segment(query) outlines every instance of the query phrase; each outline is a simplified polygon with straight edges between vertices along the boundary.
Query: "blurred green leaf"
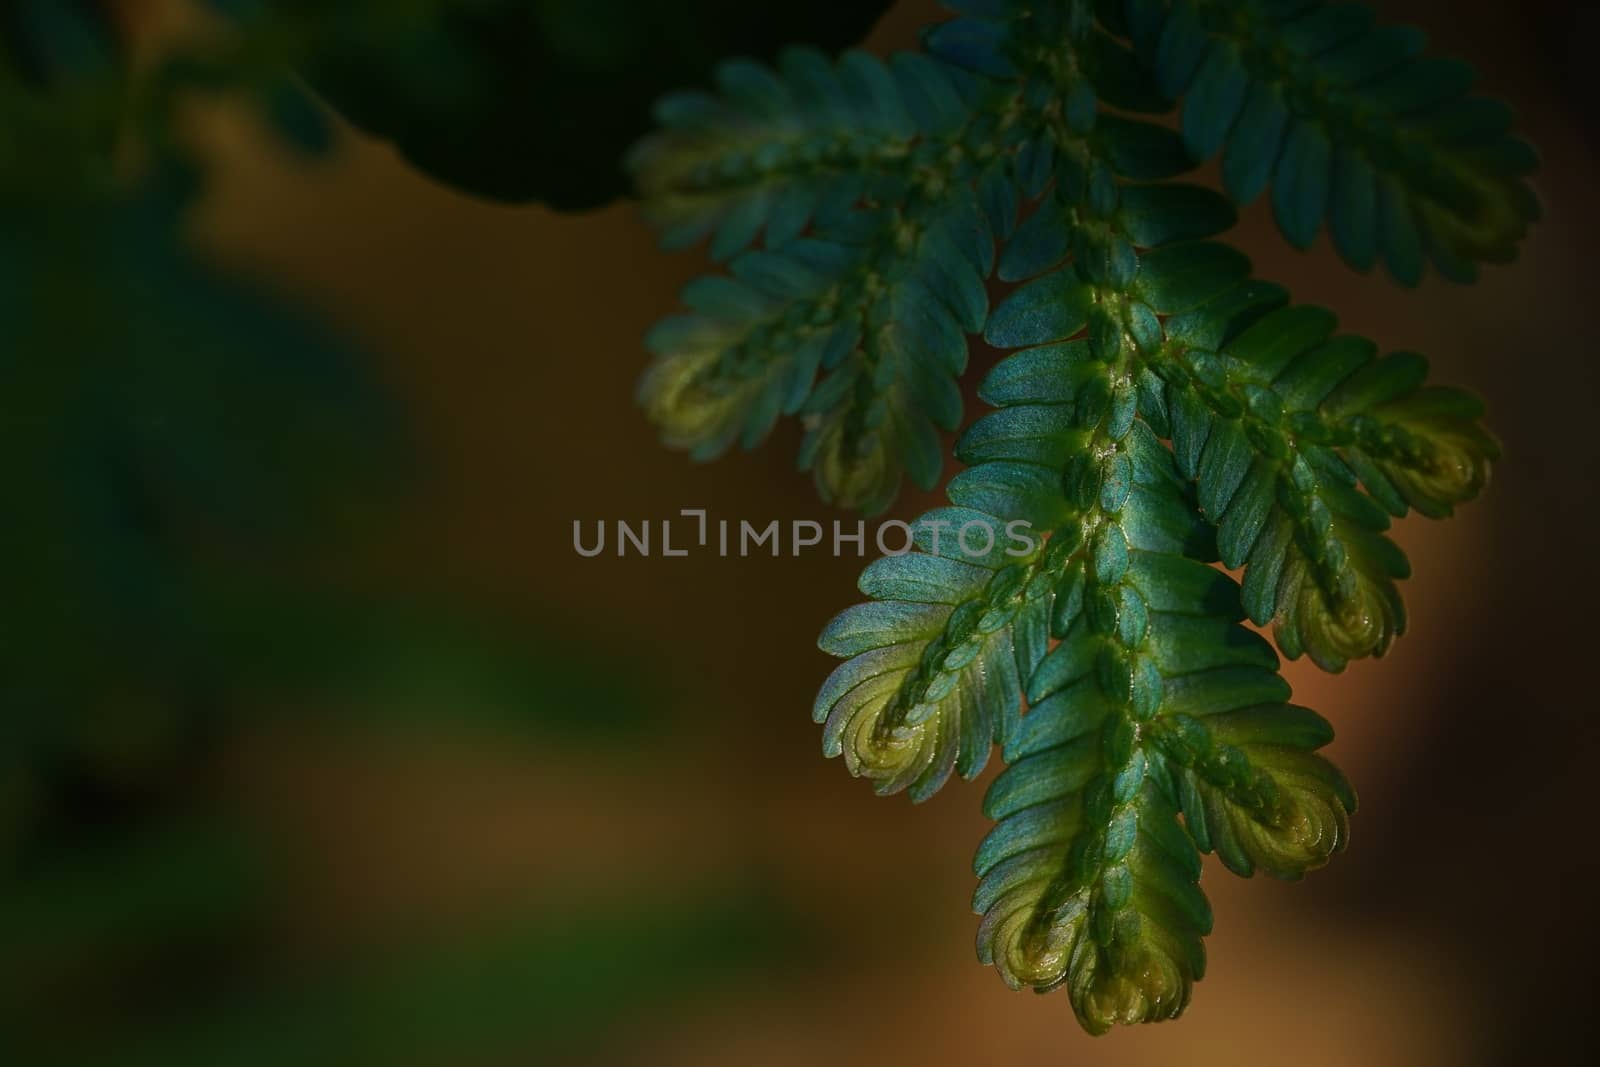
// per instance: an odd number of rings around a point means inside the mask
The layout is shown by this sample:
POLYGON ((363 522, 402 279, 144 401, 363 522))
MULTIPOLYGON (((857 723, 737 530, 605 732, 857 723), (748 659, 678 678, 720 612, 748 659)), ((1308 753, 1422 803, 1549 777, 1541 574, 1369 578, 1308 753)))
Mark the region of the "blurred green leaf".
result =
POLYGON ((625 674, 613 669, 615 644, 594 635, 576 636, 480 607, 405 592, 374 595, 290 582, 245 583, 214 575, 196 580, 212 626, 213 648, 240 696, 297 706, 314 699, 319 720, 336 711, 344 724, 387 731, 422 730, 431 739, 450 737, 513 739, 530 737, 613 742, 641 736, 662 723, 672 697, 663 693, 670 669, 641 648, 635 655, 635 669, 625 674))
POLYGON ((221 278, 184 254, 175 241, 176 199, 159 192, 134 201, 10 196, 0 180, 0 322, 10 343, 0 369, 0 476, 13 510, 0 535, 11 607, 0 625, 0 696, 12 710, 6 730, 59 731, 62 708, 145 691, 180 692, 193 681, 209 625, 184 598, 180 572, 195 553, 230 542, 259 557, 270 546, 304 543, 348 508, 351 485, 372 484, 397 438, 353 353, 316 324, 263 300, 251 288, 221 278))
MULTIPOLYGON (((370 20, 339 22, 339 9, 323 16, 334 43, 318 51, 305 70, 311 83, 356 126, 394 143, 408 160, 434 177, 470 193, 511 201, 539 200, 561 209, 594 208, 622 194, 628 186, 620 163, 625 150, 651 127, 651 104, 666 91, 705 84, 716 62, 736 56, 773 57, 782 46, 804 42, 831 51, 857 42, 890 5, 888 0, 828 0, 808 4, 768 5, 735 0, 696 0, 667 4, 654 0, 446 0, 431 18, 390 20, 384 34, 370 20)), ((277 0, 282 8, 327 10, 326 0, 277 0)))
POLYGON ((265 860, 243 832, 218 823, 172 820, 143 833, 114 837, 70 849, 33 867, 22 877, 0 885, 0 991, 0 1020, 36 1005, 36 995, 73 972, 102 970, 142 953, 171 952, 175 946, 201 938, 234 933, 257 914, 267 889, 265 860))
POLYGON ((695 896, 587 900, 554 916, 504 921, 320 977, 289 981, 270 991, 198 1009, 201 1017, 147 1039, 130 1040, 93 1063, 114 1067, 283 1067, 342 1067, 502 1062, 547 1063, 550 1057, 578 1056, 588 1062, 648 1013, 657 1013, 776 970, 804 950, 797 920, 760 888, 714 890, 695 896))
POLYGON ((91 0, 13 0, 0 8, 0 57, 4 57, 4 63, 20 80, 34 85, 54 83, 69 78, 100 74, 113 64, 114 44, 108 23, 108 8, 91 0))

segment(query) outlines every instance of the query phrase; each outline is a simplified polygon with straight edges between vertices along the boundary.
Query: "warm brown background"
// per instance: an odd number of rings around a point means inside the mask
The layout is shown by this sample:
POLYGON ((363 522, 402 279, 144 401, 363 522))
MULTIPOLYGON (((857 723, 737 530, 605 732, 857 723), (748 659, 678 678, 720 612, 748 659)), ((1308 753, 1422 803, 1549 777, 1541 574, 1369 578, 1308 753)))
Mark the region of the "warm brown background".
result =
MULTIPOLYGON (((226 260, 278 280, 370 345, 416 425, 424 488, 398 519, 351 550, 350 568, 391 582, 454 590, 488 607, 603 646, 613 672, 645 680, 671 714, 667 732, 630 746, 400 742, 286 726, 251 729, 227 774, 227 792, 287 841, 301 872, 281 911, 275 957, 319 961, 513 907, 559 919, 598 891, 644 899, 760 880, 805 932, 803 949, 679 1004, 606 1022, 581 1058, 613 1064, 995 1063, 1405 1065, 1579 1062, 1593 1047, 1593 975, 1600 942, 1592 832, 1595 441, 1594 126, 1589 51, 1600 32, 1593 15, 1550 2, 1484 6, 1410 0, 1387 5, 1390 17, 1429 26, 1437 47, 1478 61, 1488 90, 1511 97, 1547 162, 1537 182, 1548 211, 1520 261, 1467 290, 1430 279, 1415 293, 1343 269, 1324 239, 1307 255, 1286 248, 1258 203, 1235 234, 1264 275, 1339 310, 1345 327, 1430 356, 1438 377, 1484 393, 1507 450, 1490 495, 1444 526, 1412 518, 1397 531, 1417 574, 1406 586, 1413 631, 1386 657, 1331 679, 1292 664, 1297 698, 1327 714, 1341 734, 1332 750, 1363 796, 1350 852, 1300 886, 1234 879, 1212 862, 1204 880, 1217 914, 1210 969, 1184 1021, 1090 1040, 1077 1029, 1064 998, 1013 994, 973 960, 970 855, 985 829, 978 785, 953 785, 926 806, 879 798, 820 756, 808 702, 830 663, 812 644, 822 621, 854 598, 856 560, 581 559, 570 548, 573 519, 659 519, 698 505, 726 518, 833 518, 792 464, 798 434, 788 426, 764 449, 699 467, 661 448, 631 402, 644 333, 703 262, 661 253, 631 205, 576 217, 470 201, 409 172, 383 147, 346 135, 331 163, 304 164, 227 115, 205 119, 222 171, 198 231, 226 260)), ((878 28, 870 48, 903 47, 936 7, 907 0, 878 28)), ((910 519, 934 499, 907 495, 893 514, 910 519)), ((513 1063, 546 1061, 534 1033, 513 1063)))

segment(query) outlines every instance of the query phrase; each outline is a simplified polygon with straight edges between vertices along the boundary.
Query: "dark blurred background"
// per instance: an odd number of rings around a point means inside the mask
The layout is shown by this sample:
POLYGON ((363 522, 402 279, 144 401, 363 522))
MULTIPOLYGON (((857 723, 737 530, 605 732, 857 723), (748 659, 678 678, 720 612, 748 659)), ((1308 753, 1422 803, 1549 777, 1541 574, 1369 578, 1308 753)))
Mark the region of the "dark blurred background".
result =
MULTIPOLYGON (((970 856, 985 830, 979 784, 951 786, 923 807, 877 798, 821 755, 808 704, 830 663, 813 645, 821 623, 854 598, 855 559, 576 556, 573 520, 659 520, 696 506, 728 519, 834 519, 793 464, 798 431, 704 467, 660 447, 631 401, 645 333, 705 261, 662 252, 630 203, 576 215, 473 198, 427 179, 384 144, 337 122, 323 158, 291 149, 245 107, 206 103, 186 116, 210 175, 187 232, 214 270, 167 285, 138 263, 105 281, 130 307, 97 324, 71 298, 47 321, 169 351, 198 336, 137 327, 162 298, 226 309, 269 290, 360 368, 299 403, 277 378, 197 385, 189 412, 119 423, 129 395, 172 383, 116 382, 98 408, 55 392, 5 421, 75 428, 7 442, 6 477, 47 482, 65 510, 10 515, 8 581, 39 584, 58 571, 131 586, 80 631, 23 597, 6 630, 15 716, 0 741, 0 1063, 39 1064, 973 1063, 1494 1065, 1592 1062, 1600 917, 1592 815, 1596 563, 1596 154, 1600 147, 1591 56, 1600 21, 1589 5, 1393 0, 1384 16, 1426 26, 1437 50, 1471 58, 1545 157, 1537 183, 1547 211, 1518 262, 1465 289, 1430 278, 1414 293, 1345 270, 1324 239, 1306 255, 1287 249, 1258 203, 1234 234, 1259 270, 1386 347, 1428 353, 1437 378, 1481 392, 1506 449, 1490 493, 1449 523, 1401 522, 1412 630, 1387 657, 1329 679, 1302 662, 1287 667, 1297 695, 1340 730, 1332 751, 1362 794, 1350 851, 1301 885, 1239 881, 1209 863, 1204 883, 1218 913, 1208 973, 1183 1021, 1090 1039, 1061 997, 1013 994, 973 959, 970 856), (193 512, 161 503, 198 485, 211 507, 193 512), (21 531, 31 523, 62 558, 42 559, 21 531), (82 517, 108 544, 55 534, 82 517)), ((937 6, 905 0, 871 31, 874 51, 909 46, 937 6)), ((178 4, 134 4, 147 33, 187 17, 178 4)), ((936 499, 909 494, 892 514, 911 519, 936 499)), ((285 324, 246 329, 266 349, 285 324)))

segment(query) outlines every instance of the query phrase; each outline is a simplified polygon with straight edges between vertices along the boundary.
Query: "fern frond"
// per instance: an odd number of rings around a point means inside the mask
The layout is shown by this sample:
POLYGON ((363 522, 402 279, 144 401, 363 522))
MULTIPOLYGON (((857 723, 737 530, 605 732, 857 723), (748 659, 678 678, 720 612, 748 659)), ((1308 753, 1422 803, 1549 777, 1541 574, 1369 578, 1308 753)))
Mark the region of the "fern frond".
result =
POLYGON ((953 771, 968 779, 983 771, 993 744, 1010 735, 1020 712, 1023 683, 1045 652, 1052 590, 1047 559, 1036 538, 1011 538, 1004 522, 971 508, 951 507, 927 513, 915 524, 918 552, 879 559, 861 575, 860 590, 876 600, 845 610, 828 625, 818 642, 823 651, 850 658, 827 679, 814 705, 814 719, 824 725, 824 752, 830 756, 843 755, 852 774, 873 779, 880 794, 908 789, 913 800, 923 800, 939 789, 953 771))
POLYGON ((642 145, 633 159, 652 214, 672 244, 712 233, 713 257, 733 256, 763 233, 766 248, 740 253, 730 264, 732 277, 701 278, 683 293, 692 315, 667 320, 650 339, 657 358, 641 386, 641 400, 669 443, 708 459, 738 440, 748 448, 762 439, 780 414, 801 414, 809 428, 801 456, 827 500, 875 513, 889 504, 905 471, 924 489, 936 486, 943 463, 938 431, 959 426, 962 401, 955 380, 967 364, 966 334, 980 330, 988 307, 983 282, 992 269, 995 235, 1016 213, 1017 198, 992 129, 975 130, 975 79, 919 54, 898 56, 888 64, 861 53, 849 53, 835 66, 809 50, 786 52, 778 73, 744 61, 725 64, 718 74, 724 95, 686 94, 668 98, 660 109, 667 130, 642 145), (985 200, 955 191, 975 181, 988 190, 985 200))
MULTIPOLYGON (((1001 275, 1014 281, 1044 267, 994 310, 984 336, 1003 349, 1061 341, 1089 324, 1085 345, 1111 350, 1124 343, 1139 347, 1140 410, 1172 443, 1179 470, 1197 483, 1199 510, 1216 525, 1219 556, 1228 568, 1244 567, 1245 608, 1257 624, 1274 623, 1279 646, 1291 659, 1306 653, 1325 670, 1340 671, 1350 659, 1382 654, 1405 627, 1404 606, 1395 583, 1410 573, 1404 554, 1384 535, 1391 515, 1404 515, 1410 506, 1438 518, 1481 491, 1499 447, 1477 422, 1482 407, 1467 393, 1423 386, 1426 362, 1408 353, 1376 359, 1376 346, 1361 337, 1335 336, 1335 316, 1319 307, 1290 307, 1283 289, 1248 279, 1249 260, 1223 245, 1189 239, 1225 225, 1228 213, 1204 191, 1176 185, 1116 185, 1073 205, 1066 186, 1041 206, 1001 257, 1001 275), (1096 295, 1093 281, 1121 291, 1110 302, 1096 295)), ((1040 364, 1018 373, 1068 377, 1069 368, 1040 364)))
MULTIPOLYGON (((1198 888, 1199 851, 1217 850, 1232 869, 1297 877, 1342 847, 1354 798, 1338 772, 1310 752, 1328 740, 1325 722, 1290 704, 1270 646, 1241 627, 1238 588, 1227 575, 1199 561, 1211 556, 1211 534, 1169 452, 1138 413, 1137 339, 1114 345, 1076 337, 1089 316, 1054 314, 1062 306, 1119 314, 1127 305, 1117 286, 1088 283, 1067 266, 1018 291, 994 313, 1004 341, 1031 345, 994 368, 980 394, 1000 409, 973 424, 957 451, 970 466, 949 487, 953 503, 1053 530, 1048 543, 1013 584, 1032 591, 1058 645, 1046 655, 1017 662, 1030 710, 1016 719, 1013 693, 993 708, 1009 767, 990 789, 985 811, 999 822, 977 854, 980 959, 994 964, 1009 985, 1067 989, 1081 1023, 1092 1032, 1179 1015, 1205 968, 1201 937, 1210 930, 1210 910, 1198 888)), ((836 639, 886 607, 875 605, 846 612, 825 633, 824 646, 842 653, 836 639)), ((939 620, 902 606, 891 615, 904 634, 925 641, 939 620)), ((941 587, 942 564, 925 572, 919 600, 952 600, 967 593, 941 587)), ((862 704, 892 707, 901 683, 889 679, 862 704)), ((840 668, 852 677, 880 677, 863 656, 840 668)), ((1166 292, 1181 288, 1182 271, 1166 275, 1166 292)), ((922 654, 912 647, 894 654, 907 664, 922 654)), ((838 685, 831 679, 820 705, 835 699, 838 685)))
MULTIPOLYGON (((1315 712, 1293 705, 1270 646, 1238 625, 1247 607, 1278 621, 1279 643, 1336 670, 1353 646, 1322 595, 1345 594, 1362 610, 1385 610, 1374 628, 1383 643, 1398 630, 1398 551, 1380 535, 1389 510, 1439 514, 1480 489, 1494 448, 1466 394, 1421 388, 1422 361, 1405 355, 1378 360, 1369 341, 1333 337, 1333 318, 1321 310, 1289 307, 1282 289, 1250 280, 1245 257, 1199 238, 1230 221, 1226 207, 1199 189, 1120 184, 1058 186, 1008 248, 1000 269, 1022 283, 990 314, 985 340, 1018 351, 994 368, 979 394, 998 409, 969 428, 956 452, 970 467, 950 483, 951 502, 997 522, 1020 519, 1052 535, 1011 587, 1037 590, 1058 646, 1038 659, 1014 661, 1029 709, 1016 719, 1010 691, 925 728, 946 738, 983 715, 960 755, 978 767, 970 747, 996 736, 1010 765, 990 789, 985 811, 999 823, 978 853, 979 954, 1012 986, 1065 987, 1086 1030, 1177 1016, 1202 973, 1210 913, 1198 886, 1198 853, 1216 851, 1231 871, 1298 878, 1344 847, 1356 798, 1342 774, 1315 753, 1333 734, 1315 712), (1248 561, 1244 590, 1205 562, 1220 556, 1233 567, 1248 561), (1341 568, 1327 589, 1316 581, 1331 564, 1341 568)), ((825 693, 840 724, 859 708, 892 709, 916 703, 892 677, 854 706, 825 693)), ((985 604, 939 585, 944 566, 924 572, 917 600, 985 604)), ((901 641, 940 642, 943 609, 910 625, 901 641)), ((856 616, 846 612, 823 641, 835 653, 861 652, 835 642, 856 616)), ((927 662, 929 644, 897 651, 896 666, 927 662)), ((883 677, 862 658, 841 669, 853 678, 883 677)), ((861 774, 871 756, 857 751, 851 768, 861 774)))
MULTIPOLYGON (((1146 252, 1128 280, 1094 283, 1075 265, 1056 269, 1016 291, 991 317, 991 340, 1030 346, 997 366, 982 394, 1002 409, 975 424, 958 450, 964 460, 984 462, 956 479, 993 484, 988 468, 1054 462, 1058 467, 1035 481, 1058 486, 1074 518, 1058 528, 1050 545, 1082 545, 1066 567, 1051 618, 1058 645, 1038 666, 1026 686, 1029 709, 1004 747, 1010 767, 995 781, 984 806, 999 823, 978 852, 979 953, 1013 986, 1067 987, 1079 1019, 1089 1032, 1181 1014, 1206 962, 1200 938, 1210 930, 1210 911, 1198 887, 1198 851, 1217 850, 1233 870, 1296 877, 1342 848, 1354 797, 1333 767, 1308 752, 1329 740, 1314 714, 1285 704, 1290 694, 1267 643, 1241 628, 1238 586, 1202 561, 1213 555, 1211 534, 1173 458, 1139 410, 1163 411, 1159 390, 1140 389, 1138 372, 1147 346, 1161 344, 1157 314, 1180 312, 1241 275, 1243 266, 1201 241, 1146 252), (999 433, 996 426, 1049 424, 1054 408, 1059 452, 1039 448, 1037 437, 999 433), (1028 313, 1043 287, 1055 294, 1046 306, 1089 307, 1092 312, 1063 321, 1028 313), (1060 341, 1091 322, 1086 338, 1060 341)), ((1002 515, 1039 505, 1015 495, 989 501, 1002 515)))
MULTIPOLYGON (((977 853, 974 909, 984 916, 978 935, 978 955, 1015 988, 1028 984, 1044 991, 1064 984, 1084 1028, 1099 1034, 1113 1025, 1174 1017, 1188 1004, 1192 983, 1205 972, 1201 937, 1211 929, 1210 909, 1198 888, 1199 855, 1178 824, 1175 794, 1161 779, 1160 754, 1148 743, 1153 723, 1168 702, 1163 668, 1225 666, 1228 650, 1208 665, 1166 641, 1168 609, 1216 610, 1219 579, 1226 605, 1226 576, 1177 554, 1206 532, 1184 501, 1185 490, 1160 444, 1142 423, 1111 414, 1094 399, 1114 370, 1096 360, 1098 369, 1067 403, 1074 422, 1091 424, 1092 452, 1068 458, 1054 481, 1072 514, 1051 539, 1054 549, 1067 548, 1051 628, 1061 643, 1035 668, 1026 693, 1030 706, 1003 749, 1010 766, 993 784, 985 801, 985 813, 998 822, 977 853)), ((1029 463, 1027 447, 1013 459, 995 459, 971 471, 984 482, 986 466, 1029 463)), ((1003 418, 1050 394, 1037 395, 988 419, 1003 418)))
POLYGON ((842 658, 813 707, 826 750, 882 791, 927 798, 954 774, 976 776, 997 742, 1007 763, 984 804, 997 824, 978 852, 979 953, 1013 986, 1064 987, 1089 1031, 1179 1015, 1202 973, 1211 912, 1198 887, 1201 854, 1214 851, 1231 871, 1298 878, 1344 848, 1355 794, 1319 752, 1333 732, 1317 714, 1292 704, 1272 646, 1241 623, 1273 624, 1280 651, 1337 671, 1352 657, 1380 654, 1405 626, 1397 585, 1408 565, 1384 530, 1411 509, 1439 518, 1482 489, 1497 449, 1471 396, 1425 385, 1422 359, 1334 333, 1334 317, 1251 277, 1248 258, 1211 239, 1235 221, 1228 198, 1171 180, 1228 143, 1229 190, 1242 202, 1274 179, 1281 223, 1303 245, 1329 217, 1339 248, 1360 267, 1382 254, 1402 280, 1416 281, 1424 254, 1451 277, 1511 254, 1534 210, 1519 145, 1462 84, 1420 97, 1436 61, 1415 59, 1411 38, 1370 28, 1348 8, 1202 0, 952 0, 957 16, 923 35, 931 59, 802 64, 814 92, 806 98, 794 59, 776 76, 742 66, 723 76, 724 97, 690 97, 668 107, 669 131, 639 154, 649 208, 672 242, 711 234, 713 257, 733 256, 728 277, 695 281, 684 294, 694 313, 662 326, 643 398, 670 440, 707 457, 736 439, 754 442, 781 412, 804 413, 824 498, 874 508, 887 504, 903 468, 925 486, 937 478, 937 429, 958 424, 966 333, 1009 351, 978 391, 993 409, 961 435, 947 507, 922 516, 913 553, 874 562, 859 584, 869 599, 834 618, 819 644, 842 658), (1181 132, 1126 117, 1191 89, 1181 132), (990 271, 1014 287, 991 311, 982 291, 990 271), (865 91, 843 92, 847 65, 865 91), (1154 61, 1144 70, 1122 40, 1154 61))
POLYGON ((1330 762, 1314 753, 1333 739, 1332 727, 1318 714, 1300 706, 1279 703, 1237 708, 1201 717, 1179 714, 1158 724, 1157 741, 1173 767, 1186 829, 1202 852, 1214 851, 1232 872, 1248 878, 1258 869, 1283 879, 1294 880, 1324 864, 1348 842, 1348 815, 1356 810, 1356 797, 1347 780, 1330 762))
POLYGON ((1127 0, 1126 27, 1166 96, 1183 98, 1183 139, 1196 160, 1223 153, 1223 183, 1239 203, 1251 201, 1271 184, 1274 213, 1284 235, 1295 247, 1308 248, 1326 221, 1337 250, 1352 267, 1365 272, 1381 259, 1401 284, 1416 285, 1429 261, 1449 280, 1472 281, 1481 262, 1508 262, 1540 211, 1526 178, 1538 165, 1533 148, 1512 134, 1513 111, 1501 101, 1471 94, 1476 72, 1458 60, 1423 54, 1427 38, 1417 28, 1376 24, 1373 11, 1364 5, 1290 0, 1127 0))
MULTIPOLYGON (((1222 216, 1193 192, 1153 186, 1127 191, 1147 232, 1105 227, 1116 183, 1170 179, 1228 142, 1227 184, 1237 200, 1248 200, 1273 179, 1280 220, 1294 242, 1307 244, 1327 217, 1342 252, 1363 269, 1381 252, 1399 278, 1415 282, 1427 254, 1451 277, 1466 277, 1476 260, 1509 258, 1537 207, 1522 178, 1524 146, 1504 131, 1496 109, 1453 83, 1429 95, 1430 77, 1452 64, 1413 55, 1408 34, 1372 28, 1366 9, 1310 3, 1219 5, 1208 0, 972 2, 924 36, 932 56, 900 55, 886 63, 852 52, 832 66, 815 51, 791 50, 776 71, 738 60, 720 69, 721 94, 681 93, 662 103, 663 131, 640 146, 633 160, 648 212, 672 245, 710 236, 713 258, 734 257, 731 280, 696 282, 684 296, 694 314, 668 321, 651 339, 657 357, 643 384, 642 400, 668 442, 709 459, 737 441, 752 447, 782 414, 801 415, 809 430, 801 455, 826 500, 877 512, 893 498, 903 473, 925 488, 939 477, 938 431, 958 425, 965 335, 981 328, 986 308, 982 283, 997 262, 1002 280, 1021 280, 1069 254, 1107 280, 1125 280, 1136 267, 1132 247, 1218 231, 1222 216), (1162 91, 1190 90, 1181 135, 1098 109, 1160 110, 1162 91), (1153 62, 1149 78, 1114 34, 1129 36, 1153 62), (1020 204, 1038 207, 1017 227, 1020 204), (764 234, 765 250, 739 254, 764 234)), ((1381 531, 1382 521, 1356 515, 1347 541, 1381 531)), ((1374 633, 1396 631, 1400 617, 1391 609, 1374 633)), ((1481 450, 1470 433, 1456 447, 1481 450)), ((1381 502, 1392 512, 1399 486, 1381 502)))
POLYGON ((712 236, 712 257, 721 261, 751 244, 764 230, 767 245, 777 248, 803 231, 814 217, 827 224, 848 215, 876 180, 897 187, 903 181, 904 165, 923 132, 907 105, 904 85, 910 82, 933 127, 959 128, 970 116, 965 100, 937 67, 917 55, 899 59, 893 70, 866 53, 850 52, 835 63, 813 48, 793 48, 782 54, 778 71, 748 60, 728 60, 715 71, 719 94, 691 91, 668 95, 656 107, 663 130, 642 142, 629 159, 650 219, 662 228, 664 246, 678 247, 712 236))
POLYGON ((1167 381, 1166 398, 1177 461, 1184 474, 1197 480, 1201 510, 1218 526, 1219 553, 1226 567, 1244 567, 1244 603, 1253 622, 1274 622, 1279 646, 1291 659, 1305 652, 1325 670, 1338 671, 1351 659, 1382 654, 1405 627, 1404 605, 1394 582, 1410 574, 1404 554, 1384 534, 1391 514, 1404 515, 1410 506, 1438 518, 1481 491, 1499 446, 1477 422, 1482 407, 1464 392, 1422 386, 1427 364, 1409 353, 1377 358, 1375 344, 1359 337, 1334 334, 1335 316, 1321 308, 1287 305, 1282 290, 1240 288, 1168 321, 1166 345, 1150 364, 1167 381))

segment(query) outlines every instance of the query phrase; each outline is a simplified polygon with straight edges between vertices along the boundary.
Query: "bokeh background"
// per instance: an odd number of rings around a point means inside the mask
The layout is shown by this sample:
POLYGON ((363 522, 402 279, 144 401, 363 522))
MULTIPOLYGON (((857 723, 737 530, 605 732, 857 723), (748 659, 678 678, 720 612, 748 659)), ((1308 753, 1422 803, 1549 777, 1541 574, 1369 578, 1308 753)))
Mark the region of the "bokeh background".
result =
MULTIPOLYGON (((808 704, 830 663, 813 645, 820 624, 855 597, 856 559, 576 556, 572 522, 661 520, 693 506, 730 520, 834 519, 793 464, 798 431, 704 467, 660 448, 631 401, 646 331, 705 262, 661 252, 631 203, 574 215, 476 200, 427 179, 380 143, 339 124, 327 156, 308 160, 241 108, 208 104, 188 116, 212 172, 189 236, 228 277, 250 277, 361 353, 364 379, 331 409, 335 430, 373 448, 337 470, 257 427, 330 418, 259 388, 196 387, 212 414, 197 451, 237 444, 261 479, 314 482, 331 522, 301 523, 302 497, 245 483, 215 489, 262 504, 237 524, 186 519, 146 597, 195 587, 170 628, 148 613, 108 614, 89 637, 48 629, 26 649, 41 682, 25 696, 50 731, 8 725, 0 767, 0 1062, 36 1064, 972 1064, 977 1063, 1486 1065, 1592 1063, 1600 930, 1594 826, 1596 583, 1596 156, 1600 146, 1590 54, 1600 23, 1588 4, 1393 0, 1384 15, 1427 26, 1437 49, 1472 58, 1546 159, 1537 183, 1547 211, 1519 261, 1466 290, 1430 278, 1414 294, 1343 269, 1325 239, 1305 255, 1279 241, 1263 204, 1247 209, 1235 237, 1270 277, 1387 347, 1427 352, 1438 378, 1480 391, 1506 447, 1490 493, 1447 524, 1402 521, 1411 630, 1386 657, 1333 678, 1290 664, 1297 697, 1337 725, 1332 753, 1362 794, 1350 851, 1301 885, 1236 880, 1209 861, 1203 883, 1217 910, 1208 974, 1182 1022, 1087 1038, 1062 997, 1013 994, 972 958, 971 853, 984 832, 980 783, 951 786, 926 805, 879 799, 821 756, 808 704), (182 683, 151 689, 123 661, 182 683)), ((871 33, 873 50, 910 46, 935 4, 904 0, 871 33)), ((911 493, 891 513, 910 520, 936 500, 911 493)), ((5 572, 26 579, 39 561, 15 557, 5 572)), ((6 456, 8 478, 44 453, 6 456)))

